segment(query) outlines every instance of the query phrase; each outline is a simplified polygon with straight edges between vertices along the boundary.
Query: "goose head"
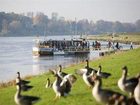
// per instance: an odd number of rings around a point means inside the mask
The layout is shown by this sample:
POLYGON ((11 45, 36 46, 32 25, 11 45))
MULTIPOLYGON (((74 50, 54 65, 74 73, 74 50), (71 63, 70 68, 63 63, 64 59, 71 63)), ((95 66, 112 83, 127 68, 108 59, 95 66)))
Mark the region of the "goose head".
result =
POLYGON ((18 71, 17 74, 16 83, 17 83, 21 82, 20 73, 18 71))
POLYGON ((20 72, 17 72, 17 77, 20 77, 20 72))
POLYGON ((128 69, 127 66, 125 66, 121 69, 123 70, 123 75, 126 76, 127 76, 128 69))

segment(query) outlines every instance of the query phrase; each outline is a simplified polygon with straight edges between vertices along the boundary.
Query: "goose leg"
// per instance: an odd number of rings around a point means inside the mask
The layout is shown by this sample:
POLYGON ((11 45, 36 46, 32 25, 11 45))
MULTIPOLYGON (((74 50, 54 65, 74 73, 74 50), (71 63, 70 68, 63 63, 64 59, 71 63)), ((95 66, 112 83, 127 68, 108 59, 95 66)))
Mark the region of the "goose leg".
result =
POLYGON ((88 89, 92 89, 93 87, 92 86, 88 86, 88 89))
POLYGON ((57 101, 55 100, 60 99, 61 94, 56 94, 55 98, 52 100, 57 101))
POLYGON ((56 101, 58 96, 57 97, 57 94, 53 100, 56 101))

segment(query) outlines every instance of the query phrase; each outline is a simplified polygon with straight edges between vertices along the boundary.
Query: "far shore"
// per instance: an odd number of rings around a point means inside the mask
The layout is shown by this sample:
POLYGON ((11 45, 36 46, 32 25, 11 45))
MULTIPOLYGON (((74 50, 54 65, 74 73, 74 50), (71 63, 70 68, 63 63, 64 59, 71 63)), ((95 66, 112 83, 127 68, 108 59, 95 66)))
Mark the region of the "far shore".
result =
POLYGON ((122 43, 129 44, 132 42, 134 43, 132 44, 139 45, 140 45, 140 35, 138 34, 120 34, 110 35, 104 34, 102 35, 88 35, 87 38, 89 40, 96 40, 100 41, 98 40, 103 41, 107 41, 118 42, 122 43))

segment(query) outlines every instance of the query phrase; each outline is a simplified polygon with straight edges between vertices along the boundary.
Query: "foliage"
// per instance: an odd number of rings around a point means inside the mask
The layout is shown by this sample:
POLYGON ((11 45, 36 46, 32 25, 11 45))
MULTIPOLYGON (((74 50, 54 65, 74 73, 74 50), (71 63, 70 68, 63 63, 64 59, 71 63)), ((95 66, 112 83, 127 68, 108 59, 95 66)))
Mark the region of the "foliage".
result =
POLYGON ((122 23, 118 21, 114 22, 108 21, 100 20, 95 23, 86 19, 78 20, 80 21, 72 20, 65 20, 65 18, 63 17, 58 18, 58 14, 56 13, 52 13, 52 18, 48 18, 48 16, 41 13, 40 12, 35 15, 32 13, 28 13, 27 17, 23 14, 19 14, 11 13, 0 12, 0 36, 23 36, 28 35, 26 36, 33 35, 45 35, 43 34, 52 35, 65 35, 84 34, 97 34, 106 33, 110 33, 117 32, 115 33, 122 32, 140 32, 140 20, 138 20, 134 23, 122 23))

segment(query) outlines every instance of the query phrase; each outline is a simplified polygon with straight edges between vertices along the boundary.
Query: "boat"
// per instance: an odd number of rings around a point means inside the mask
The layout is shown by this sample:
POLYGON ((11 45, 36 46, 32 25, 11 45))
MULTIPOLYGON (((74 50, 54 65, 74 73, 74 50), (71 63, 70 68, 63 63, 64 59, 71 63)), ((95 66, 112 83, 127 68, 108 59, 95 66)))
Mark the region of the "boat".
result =
POLYGON ((33 48, 33 55, 41 56, 52 55, 58 55, 73 54, 86 54, 90 52, 90 50, 89 45, 90 47, 89 41, 86 41, 88 40, 82 38, 76 39, 72 38, 74 39, 67 40, 63 39, 64 40, 55 40, 49 39, 51 40, 46 40, 40 41, 42 40, 37 39, 34 47, 33 48))

